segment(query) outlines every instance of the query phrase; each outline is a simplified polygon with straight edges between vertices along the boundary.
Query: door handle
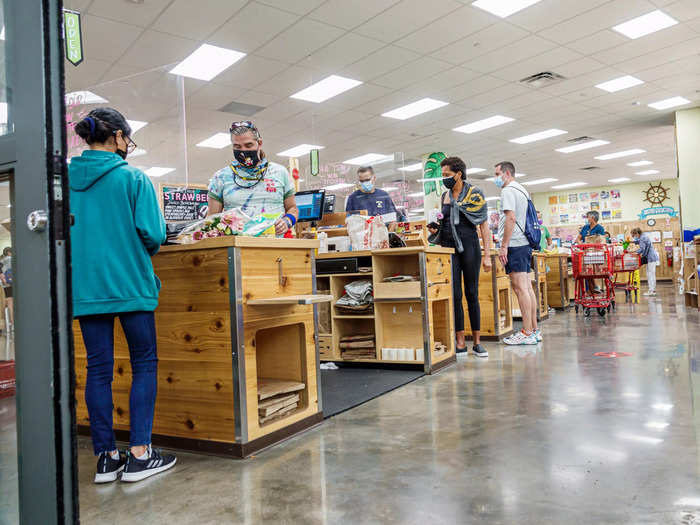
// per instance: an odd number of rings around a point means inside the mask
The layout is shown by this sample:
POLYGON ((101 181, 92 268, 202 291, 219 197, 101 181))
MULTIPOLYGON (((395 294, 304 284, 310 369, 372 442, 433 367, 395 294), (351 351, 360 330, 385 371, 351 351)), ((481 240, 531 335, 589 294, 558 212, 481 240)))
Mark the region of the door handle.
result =
POLYGON ((44 210, 35 210, 30 213, 27 218, 27 226, 29 230, 35 232, 39 233, 45 231, 47 226, 48 220, 48 213, 44 210))
POLYGON ((281 287, 285 287, 287 282, 287 278, 284 274, 283 267, 283 262, 282 257, 278 257, 276 261, 278 264, 279 283, 281 287))

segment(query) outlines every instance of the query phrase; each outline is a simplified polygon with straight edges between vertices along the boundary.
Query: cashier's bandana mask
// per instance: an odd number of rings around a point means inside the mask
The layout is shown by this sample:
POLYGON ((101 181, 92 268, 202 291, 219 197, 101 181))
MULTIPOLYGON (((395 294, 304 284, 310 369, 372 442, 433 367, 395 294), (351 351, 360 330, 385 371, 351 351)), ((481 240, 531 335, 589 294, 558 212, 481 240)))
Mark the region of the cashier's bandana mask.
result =
POLYGON ((241 166, 247 169, 252 169, 260 162, 259 151, 257 150, 242 150, 234 149, 234 157, 238 162, 241 166))
POLYGON ((448 189, 450 189, 450 190, 454 188, 456 184, 456 180, 452 177, 444 177, 442 180, 443 185, 448 189))

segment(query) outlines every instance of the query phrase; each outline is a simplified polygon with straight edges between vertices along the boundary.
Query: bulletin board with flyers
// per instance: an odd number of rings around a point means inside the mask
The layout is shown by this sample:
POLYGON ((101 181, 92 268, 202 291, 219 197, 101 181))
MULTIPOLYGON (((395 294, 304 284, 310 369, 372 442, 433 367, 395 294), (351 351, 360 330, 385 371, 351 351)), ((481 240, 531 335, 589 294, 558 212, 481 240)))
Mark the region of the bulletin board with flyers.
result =
POLYGON ((588 191, 565 193, 549 196, 548 202, 549 208, 549 223, 553 226, 577 225, 585 223, 588 211, 599 211, 601 222, 622 220, 622 209, 621 190, 617 189, 588 191))

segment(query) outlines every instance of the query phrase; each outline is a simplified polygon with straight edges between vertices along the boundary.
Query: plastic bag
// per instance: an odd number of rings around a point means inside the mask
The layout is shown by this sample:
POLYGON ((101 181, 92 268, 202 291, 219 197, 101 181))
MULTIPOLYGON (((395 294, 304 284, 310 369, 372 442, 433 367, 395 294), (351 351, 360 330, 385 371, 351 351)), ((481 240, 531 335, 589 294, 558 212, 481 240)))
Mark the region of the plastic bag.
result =
POLYGON ((264 213, 254 218, 250 217, 239 208, 234 208, 194 222, 183 229, 174 242, 185 244, 193 243, 206 238, 240 235, 259 237, 275 237, 275 222, 283 214, 268 214, 264 213))
POLYGON ((389 237, 387 228, 380 216, 369 217, 358 215, 351 215, 346 218, 346 224, 353 251, 389 248, 389 237))

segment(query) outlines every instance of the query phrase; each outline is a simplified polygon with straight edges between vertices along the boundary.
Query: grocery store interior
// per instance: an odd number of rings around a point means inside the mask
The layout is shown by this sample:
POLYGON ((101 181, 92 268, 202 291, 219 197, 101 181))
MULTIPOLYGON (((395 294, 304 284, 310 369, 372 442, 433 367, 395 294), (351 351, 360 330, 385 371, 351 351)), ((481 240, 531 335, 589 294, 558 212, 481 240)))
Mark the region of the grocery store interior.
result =
MULTIPOLYGON (((175 466, 138 482, 97 483, 86 392, 90 351, 77 320, 62 333, 70 336, 68 449, 49 448, 57 470, 74 471, 72 488, 63 485, 56 522, 109 523, 287 523, 700 524, 700 220, 700 1, 694 0, 286 0, 62 0, 64 158, 69 162, 89 147, 74 128, 97 108, 112 107, 125 116, 130 128, 127 162, 151 180, 168 238, 151 262, 161 284, 155 320, 159 362, 152 446, 177 457, 175 466), (250 128, 271 168, 279 164, 298 208, 285 238, 275 238, 274 227, 288 207, 277 217, 237 215, 225 220, 229 202, 214 189, 223 172, 236 174, 232 140, 241 126, 250 128), (475 319, 463 286, 455 293, 457 248, 431 237, 433 223, 444 237, 451 192, 441 183, 452 156, 464 160, 463 185, 477 187, 480 219, 474 225, 481 351, 471 331, 475 319), (528 259, 523 291, 510 247, 502 249, 508 187, 523 188, 540 216, 541 241, 528 259), (224 211, 220 223, 205 219, 214 203, 224 211), (242 218, 241 234, 216 232, 242 218), (519 304, 532 296, 531 313, 519 304), (369 209, 349 204, 371 200, 369 209)), ((31 303, 28 281, 38 271, 18 230, 26 224, 19 184, 2 174, 3 143, 0 137, 0 455, 0 524, 31 523, 29 443, 44 443, 26 429, 29 360, 31 303)), ((130 448, 130 339, 116 329, 112 415, 119 451, 130 448)), ((0 136, 23 128, 21 113, 8 117, 12 81, 4 68, 13 32, 2 23, 0 136)), ((456 200, 450 209, 463 219, 471 217, 456 200)), ((0 1, 0 15, 9 20, 7 2, 0 1)), ((266 177, 267 193, 278 191, 266 177)))

